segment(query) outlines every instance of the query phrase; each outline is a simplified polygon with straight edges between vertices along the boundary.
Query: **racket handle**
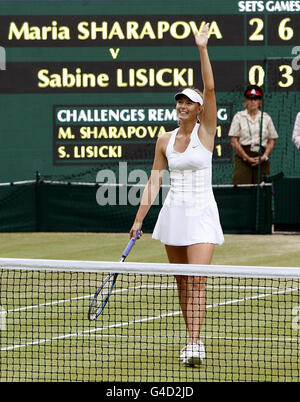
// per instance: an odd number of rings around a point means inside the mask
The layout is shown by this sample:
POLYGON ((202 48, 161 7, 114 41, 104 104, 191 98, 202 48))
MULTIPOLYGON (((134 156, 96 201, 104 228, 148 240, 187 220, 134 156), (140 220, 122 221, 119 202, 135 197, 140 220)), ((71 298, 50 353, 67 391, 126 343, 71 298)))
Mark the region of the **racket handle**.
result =
POLYGON ((140 231, 137 231, 136 234, 135 238, 131 238, 123 252, 122 257, 127 257, 132 248, 136 241, 140 233, 140 231))

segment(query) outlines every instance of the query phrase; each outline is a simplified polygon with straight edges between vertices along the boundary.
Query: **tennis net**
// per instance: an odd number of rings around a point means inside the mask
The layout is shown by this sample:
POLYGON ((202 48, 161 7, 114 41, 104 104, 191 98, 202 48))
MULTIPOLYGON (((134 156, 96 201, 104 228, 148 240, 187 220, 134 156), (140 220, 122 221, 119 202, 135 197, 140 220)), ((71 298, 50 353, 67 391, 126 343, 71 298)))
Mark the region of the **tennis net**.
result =
MULTIPOLYGON (((300 381, 300 268, 213 266, 76 261, 11 259, 0 259, 0 334, 1 340, 0 381, 55 381, 144 382, 277 381, 300 381), (202 365, 190 367, 179 360, 180 352, 190 341, 180 306, 175 276, 183 278, 206 278, 205 291, 206 309, 199 336, 205 347, 205 358, 202 365), (89 305, 95 292, 108 272, 120 272, 115 288, 107 306, 96 320, 90 321, 88 317, 89 305)), ((199 292, 195 291, 187 296, 192 300, 194 293, 199 299, 199 292)))

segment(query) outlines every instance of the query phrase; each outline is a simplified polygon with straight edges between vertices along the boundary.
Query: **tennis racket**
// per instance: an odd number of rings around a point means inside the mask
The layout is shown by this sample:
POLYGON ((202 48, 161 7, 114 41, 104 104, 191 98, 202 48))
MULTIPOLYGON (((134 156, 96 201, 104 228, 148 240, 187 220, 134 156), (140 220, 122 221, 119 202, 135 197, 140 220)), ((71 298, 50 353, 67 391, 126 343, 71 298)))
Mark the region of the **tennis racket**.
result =
MULTIPOLYGON (((90 304, 88 313, 88 317, 90 321, 96 320, 99 315, 101 314, 108 302, 114 288, 118 275, 118 273, 110 273, 104 280, 99 287, 96 292, 90 304)), ((119 262, 124 262, 126 258, 129 254, 139 235, 140 235, 140 231, 137 231, 135 238, 131 238, 123 252, 119 262)))

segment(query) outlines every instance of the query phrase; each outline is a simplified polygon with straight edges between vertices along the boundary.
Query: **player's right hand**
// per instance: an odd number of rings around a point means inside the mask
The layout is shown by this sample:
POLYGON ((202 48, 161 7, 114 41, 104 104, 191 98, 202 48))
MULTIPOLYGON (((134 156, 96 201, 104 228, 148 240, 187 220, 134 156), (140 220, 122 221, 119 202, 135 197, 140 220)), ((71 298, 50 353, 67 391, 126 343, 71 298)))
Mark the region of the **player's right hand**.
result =
POLYGON ((130 230, 129 234, 130 238, 135 238, 136 236, 136 232, 139 231, 140 231, 140 233, 137 238, 138 239, 142 236, 143 232, 141 231, 142 225, 142 223, 138 222, 134 222, 134 223, 131 229, 130 230))

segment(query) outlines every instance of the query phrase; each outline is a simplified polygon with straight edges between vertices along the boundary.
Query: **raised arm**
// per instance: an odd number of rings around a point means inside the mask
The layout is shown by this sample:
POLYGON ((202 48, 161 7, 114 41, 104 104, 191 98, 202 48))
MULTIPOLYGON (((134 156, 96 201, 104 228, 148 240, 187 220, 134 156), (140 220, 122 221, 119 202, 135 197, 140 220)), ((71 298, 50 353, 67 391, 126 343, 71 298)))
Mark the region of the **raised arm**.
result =
POLYGON ((208 53, 207 46, 208 42, 208 38, 209 24, 207 23, 203 28, 200 33, 196 32, 194 33, 195 37, 195 42, 198 48, 200 57, 202 79, 204 87, 204 108, 201 119, 201 124, 205 129, 206 133, 214 137, 216 132, 217 118, 217 112, 214 79, 213 72, 208 53))

